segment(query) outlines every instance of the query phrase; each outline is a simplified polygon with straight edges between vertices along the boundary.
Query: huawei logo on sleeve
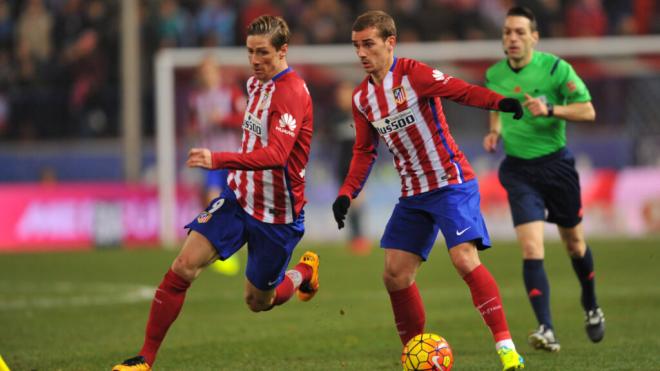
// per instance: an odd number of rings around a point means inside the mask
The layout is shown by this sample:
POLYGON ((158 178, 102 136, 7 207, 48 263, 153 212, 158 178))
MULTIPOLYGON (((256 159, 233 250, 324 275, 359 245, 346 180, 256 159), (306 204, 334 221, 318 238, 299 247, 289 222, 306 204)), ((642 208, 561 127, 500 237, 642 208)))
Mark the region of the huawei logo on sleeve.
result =
POLYGON ((278 127, 276 127, 277 130, 283 133, 291 136, 295 136, 296 120, 291 114, 285 112, 280 118, 278 127))
POLYGON ((436 69, 435 68, 432 72, 432 74, 433 78, 437 81, 440 81, 446 84, 450 79, 451 81, 451 76, 448 76, 446 75, 442 72, 436 69))
POLYGON ((279 126, 283 128, 286 127, 290 130, 295 130, 296 126, 296 121, 294 117, 288 113, 286 113, 280 117, 279 126))

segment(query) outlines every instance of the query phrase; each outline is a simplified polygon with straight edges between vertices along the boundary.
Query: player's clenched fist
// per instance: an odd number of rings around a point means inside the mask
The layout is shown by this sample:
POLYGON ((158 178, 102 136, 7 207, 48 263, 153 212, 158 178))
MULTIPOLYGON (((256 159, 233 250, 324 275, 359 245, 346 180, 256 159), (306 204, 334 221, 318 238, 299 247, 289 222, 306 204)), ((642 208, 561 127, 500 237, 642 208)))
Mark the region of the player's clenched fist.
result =
POLYGON ((192 148, 188 154, 188 158, 186 164, 189 167, 200 167, 208 169, 212 169, 212 158, 211 151, 206 148, 192 148))
POLYGON ((334 217, 338 225, 338 229, 342 229, 344 226, 344 222, 347 213, 350 206, 350 197, 343 195, 337 197, 332 206, 334 217))

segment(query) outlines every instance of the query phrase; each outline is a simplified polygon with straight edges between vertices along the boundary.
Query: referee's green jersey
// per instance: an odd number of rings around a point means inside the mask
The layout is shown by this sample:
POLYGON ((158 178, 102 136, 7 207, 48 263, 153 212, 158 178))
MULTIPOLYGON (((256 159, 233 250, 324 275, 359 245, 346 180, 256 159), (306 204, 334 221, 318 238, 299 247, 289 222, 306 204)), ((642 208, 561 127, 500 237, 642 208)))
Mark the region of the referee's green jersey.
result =
MULTIPOLYGON (((530 63, 516 72, 510 66, 507 59, 502 60, 491 66, 486 73, 486 86, 491 89, 507 97, 517 98, 521 103, 525 101, 525 92, 533 97, 558 105, 591 101, 591 96, 584 83, 576 73, 570 64, 554 55, 542 52, 534 51, 530 63)), ((526 159, 532 159, 558 151, 566 145, 565 120, 554 117, 535 117, 525 108, 524 115, 521 120, 514 120, 511 114, 499 113, 502 124, 501 134, 506 155, 526 159)))

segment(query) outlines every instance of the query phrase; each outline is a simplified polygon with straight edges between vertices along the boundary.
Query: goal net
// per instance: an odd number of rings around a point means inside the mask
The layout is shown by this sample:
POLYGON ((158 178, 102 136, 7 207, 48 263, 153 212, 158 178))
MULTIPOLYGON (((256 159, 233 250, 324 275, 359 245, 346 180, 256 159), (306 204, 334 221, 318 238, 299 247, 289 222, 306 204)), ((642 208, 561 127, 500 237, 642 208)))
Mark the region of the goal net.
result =
MULTIPOLYGON (((569 147, 575 149, 579 165, 586 169, 583 183, 585 202, 597 209, 587 228, 612 233, 625 232, 611 226, 617 219, 610 214, 609 206, 599 206, 601 188, 593 190, 588 183, 607 183, 608 177, 599 173, 590 177, 591 168, 617 170, 632 166, 657 164, 660 153, 660 44, 659 36, 571 39, 542 39, 537 49, 553 53, 571 62, 591 90, 598 116, 596 125, 569 125, 569 147)), ((176 186, 198 176, 184 170, 185 156, 191 143, 183 139, 186 128, 185 101, 193 86, 194 70, 205 57, 212 56, 222 68, 222 73, 244 90, 244 82, 249 73, 246 50, 242 47, 206 49, 165 49, 158 53, 155 60, 157 173, 160 207, 160 239, 166 245, 175 244, 177 236, 176 186)), ((327 240, 342 238, 334 226, 330 208, 340 182, 336 173, 338 149, 334 142, 337 123, 332 122, 336 110, 335 89, 340 82, 358 83, 364 76, 351 45, 306 46, 291 45, 287 61, 307 82, 314 102, 315 128, 311 159, 307 172, 306 234, 310 239, 327 240)), ((487 112, 442 101, 453 134, 477 171, 482 191, 482 204, 491 235, 513 237, 506 197, 496 180, 496 168, 503 154, 487 155, 480 147, 487 124, 487 112)), ((489 65, 503 57, 500 41, 477 41, 398 44, 396 56, 415 58, 435 67, 446 73, 476 84, 483 84, 484 72, 489 65)), ((381 233, 399 194, 400 184, 388 153, 383 150, 365 188, 365 228, 369 237, 377 237, 381 233)))

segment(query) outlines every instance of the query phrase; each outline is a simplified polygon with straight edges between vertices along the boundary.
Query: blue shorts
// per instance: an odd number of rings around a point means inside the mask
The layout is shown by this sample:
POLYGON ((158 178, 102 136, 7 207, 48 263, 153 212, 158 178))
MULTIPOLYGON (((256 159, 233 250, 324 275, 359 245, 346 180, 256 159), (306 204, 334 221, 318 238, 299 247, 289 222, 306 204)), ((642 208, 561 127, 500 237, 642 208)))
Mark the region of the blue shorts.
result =
POLYGON ((246 270, 246 277, 253 285, 261 290, 267 291, 275 288, 283 278, 295 247, 301 239, 304 233, 304 212, 301 213, 295 222, 288 224, 272 224, 259 221, 244 211, 237 201, 232 190, 226 189, 219 198, 214 199, 207 208, 185 227, 201 234, 207 238, 216 250, 221 260, 227 259, 247 243, 248 251, 248 258, 246 270))
POLYGON ((400 198, 386 227, 381 243, 382 248, 392 248, 406 251, 419 255, 425 262, 437 237, 438 230, 442 231, 448 249, 465 242, 475 241, 478 249, 482 250, 490 247, 490 240, 487 229, 480 210, 480 198, 477 180, 473 180, 465 183, 447 186, 442 188, 413 196, 400 198))
POLYGON ((572 228, 582 221, 582 210, 579 177, 575 167, 575 160, 571 153, 565 148, 556 152, 534 159, 527 160, 509 156, 504 159, 499 170, 499 180, 507 192, 514 225, 515 226, 529 222, 546 220, 566 228, 572 228))
POLYGON ((227 184, 228 170, 224 169, 217 170, 206 170, 206 176, 205 189, 217 189, 221 191, 227 188, 227 184))

